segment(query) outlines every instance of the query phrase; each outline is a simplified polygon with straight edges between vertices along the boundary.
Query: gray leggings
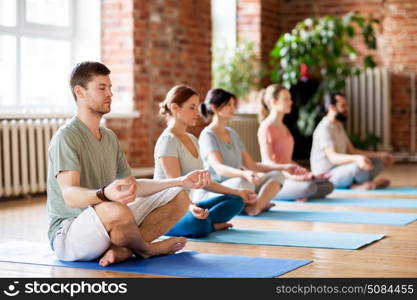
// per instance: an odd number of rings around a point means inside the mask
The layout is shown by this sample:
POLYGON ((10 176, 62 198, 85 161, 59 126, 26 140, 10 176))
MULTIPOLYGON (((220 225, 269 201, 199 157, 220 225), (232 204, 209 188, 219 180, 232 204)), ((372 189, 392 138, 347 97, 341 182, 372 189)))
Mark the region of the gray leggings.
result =
POLYGON ((383 168, 384 165, 381 159, 377 158, 371 158, 372 163, 374 167, 369 171, 362 170, 356 163, 351 163, 334 167, 330 171, 331 176, 330 180, 336 188, 347 188, 356 183, 360 184, 374 179, 380 172, 383 168))
POLYGON ((329 194, 333 191, 334 187, 332 183, 327 180, 322 180, 318 179, 306 181, 301 181, 286 179, 280 191, 275 198, 282 200, 294 200, 302 198, 322 198, 329 194))
MULTIPOLYGON (((237 189, 246 189, 251 190, 255 192, 259 192, 263 185, 271 181, 277 182, 277 183, 281 184, 285 181, 285 177, 282 172, 278 171, 271 171, 264 174, 261 179, 261 183, 257 185, 254 185, 244 178, 238 177, 233 177, 221 182, 221 184, 230 188, 237 189)), ((200 190, 203 192, 196 197, 203 200, 220 195, 216 193, 200 190)))

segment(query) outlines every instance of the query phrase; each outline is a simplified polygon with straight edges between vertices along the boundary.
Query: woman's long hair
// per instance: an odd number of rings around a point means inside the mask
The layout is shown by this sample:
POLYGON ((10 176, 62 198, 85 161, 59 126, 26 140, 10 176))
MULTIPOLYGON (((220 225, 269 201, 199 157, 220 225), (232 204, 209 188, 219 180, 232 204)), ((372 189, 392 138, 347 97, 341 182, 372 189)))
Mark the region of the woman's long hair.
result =
POLYGON ((281 90, 287 89, 282 85, 278 84, 270 84, 266 89, 262 89, 259 93, 258 96, 258 100, 261 104, 261 108, 259 113, 258 116, 259 122, 261 122, 269 115, 271 110, 272 100, 277 98, 281 90))

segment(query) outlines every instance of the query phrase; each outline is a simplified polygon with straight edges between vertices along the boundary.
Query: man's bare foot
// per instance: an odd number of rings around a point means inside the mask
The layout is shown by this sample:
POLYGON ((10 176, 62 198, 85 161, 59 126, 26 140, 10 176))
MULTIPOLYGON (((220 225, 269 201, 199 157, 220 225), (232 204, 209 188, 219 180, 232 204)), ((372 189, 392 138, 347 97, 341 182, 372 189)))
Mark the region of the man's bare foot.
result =
POLYGON ((305 197, 303 198, 296 199, 296 202, 307 202, 308 200, 309 199, 305 197))
POLYGON ((116 263, 121 262, 131 257, 133 253, 130 249, 116 246, 112 244, 109 248, 100 259, 99 264, 104 267, 108 266, 108 265, 116 263))
POLYGON ((249 216, 253 216, 257 215, 262 211, 255 205, 246 205, 244 209, 245 213, 249 216))
POLYGON ((350 187, 351 189, 360 190, 372 190, 376 188, 376 186, 374 182, 372 181, 368 181, 361 184, 354 184, 350 187))
POLYGON ((390 180, 385 178, 381 178, 377 180, 375 180, 373 181, 375 185, 376 188, 385 188, 389 186, 390 184, 390 180))
POLYGON ((234 226, 233 225, 233 224, 225 222, 221 222, 223 223, 215 223, 213 224, 214 230, 214 231, 218 231, 227 229, 234 226))
POLYGON ((173 254, 182 249, 186 246, 187 239, 183 237, 173 237, 164 240, 151 243, 150 246, 151 248, 149 257, 150 256, 158 256, 162 255, 173 254))

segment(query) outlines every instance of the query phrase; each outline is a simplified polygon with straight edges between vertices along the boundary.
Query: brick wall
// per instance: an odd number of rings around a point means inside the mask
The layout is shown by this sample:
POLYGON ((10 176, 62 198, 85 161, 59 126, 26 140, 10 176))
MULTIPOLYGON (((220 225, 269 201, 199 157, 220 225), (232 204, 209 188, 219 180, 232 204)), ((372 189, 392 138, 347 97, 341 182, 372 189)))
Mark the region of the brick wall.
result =
POLYGON ((261 44, 261 0, 237 0, 237 39, 243 39, 253 41, 257 46, 258 50, 260 50, 261 44))
POLYGON ((275 44, 277 38, 283 31, 281 21, 281 5, 280 1, 272 0, 237 0, 237 35, 239 39, 243 39, 253 41, 257 47, 257 50, 261 57, 262 62, 269 64, 269 54, 275 44))
MULTIPOLYGON (((134 59, 133 52, 133 0, 104 0, 102 3, 102 20, 101 24, 102 28, 102 44, 101 51, 102 61, 110 68, 114 94, 113 101, 113 105, 116 106, 122 94, 131 99, 133 98, 133 71, 134 67, 133 63, 134 59)), ((107 126, 113 129, 118 136, 126 153, 129 153, 130 145, 130 138, 132 126, 132 119, 128 119, 118 120, 112 119, 107 121, 107 126)))
POLYGON ((387 67, 392 75, 391 85, 392 99, 392 119, 391 126, 393 151, 408 151, 410 146, 410 103, 411 99, 410 78, 410 72, 417 72, 417 0, 340 0, 336 1, 330 0, 240 0, 238 6, 238 32, 244 37, 255 37, 264 62, 268 61, 269 53, 280 34, 290 31, 296 23, 308 17, 330 15, 342 15, 350 11, 357 11, 366 16, 371 15, 382 22, 378 27, 378 50, 376 54, 378 65, 387 67), (258 36, 253 30, 260 30, 262 35, 258 36), (250 10, 246 7, 256 7, 258 10, 250 10), (252 24, 252 30, 248 24, 252 24))
POLYGON ((283 5, 280 1, 272 0, 263 0, 261 8, 261 30, 262 40, 261 57, 263 62, 268 66, 270 58, 270 52, 274 47, 277 39, 283 31, 282 26, 282 9, 283 5))
MULTIPOLYGON (((180 1, 170 0, 104 0, 102 5, 103 9, 102 32, 102 52, 103 62, 111 68, 116 100, 118 90, 131 92, 134 109, 140 111, 141 116, 130 121, 120 120, 110 120, 107 125, 117 133, 127 154, 128 160, 132 167, 153 166, 153 154, 154 144, 165 126, 165 121, 157 117, 159 109, 158 105, 164 98, 167 91, 176 84, 185 83, 197 90, 203 98, 211 85, 211 27, 210 0, 184 0, 180 1), (122 78, 126 80, 117 80, 122 78)), ((201 124, 195 128, 189 130, 197 136, 202 128, 201 124)))

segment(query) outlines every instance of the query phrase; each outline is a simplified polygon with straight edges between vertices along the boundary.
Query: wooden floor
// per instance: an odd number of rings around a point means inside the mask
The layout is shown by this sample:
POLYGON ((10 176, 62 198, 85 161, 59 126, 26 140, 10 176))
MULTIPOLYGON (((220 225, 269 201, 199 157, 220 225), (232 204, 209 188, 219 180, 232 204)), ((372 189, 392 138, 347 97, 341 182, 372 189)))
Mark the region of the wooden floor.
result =
MULTIPOLYGON (((384 239, 358 250, 337 250, 309 248, 220 244, 188 242, 185 250, 195 250, 206 253, 217 254, 231 254, 262 257, 301 259, 311 259, 313 263, 284 275, 283 277, 417 277, 417 222, 404 226, 390 226, 332 223, 256 220, 241 219, 231 222, 238 228, 257 228, 262 229, 324 231, 340 232, 386 234, 384 239)), ((47 215, 45 206, 46 196, 5 200, 0 201, 0 241, 17 240, 24 240, 38 242, 43 241, 47 244, 47 215)), ((0 277, 151 277, 148 275, 142 275, 53 267, 6 263, 0 262, 0 277)), ((384 175, 391 177, 393 182, 393 186, 417 186, 417 164, 398 164, 384 171, 384 175)), ((417 209, 396 209, 314 205, 306 205, 300 204, 299 209, 308 210, 403 212, 417 213, 417 209)), ((280 207, 289 208, 291 203, 280 207)))

